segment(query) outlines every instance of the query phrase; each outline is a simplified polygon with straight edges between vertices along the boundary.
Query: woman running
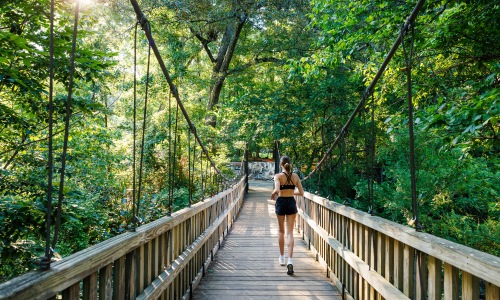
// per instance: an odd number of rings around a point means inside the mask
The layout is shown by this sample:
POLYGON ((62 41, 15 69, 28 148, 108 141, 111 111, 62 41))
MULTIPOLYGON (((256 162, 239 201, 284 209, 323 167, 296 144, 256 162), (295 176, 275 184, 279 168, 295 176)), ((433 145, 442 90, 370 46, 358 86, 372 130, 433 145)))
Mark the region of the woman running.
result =
POLYGON ((288 244, 287 245, 288 251, 287 272, 288 276, 294 274, 292 261, 294 242, 293 229, 297 211, 296 201, 294 196, 302 196, 304 192, 298 175, 292 172, 292 167, 290 158, 287 155, 280 158, 280 165, 283 171, 282 173, 279 173, 274 176, 274 189, 270 198, 274 200, 276 195, 279 195, 275 204, 275 211, 277 216, 279 228, 279 233, 278 238, 280 254, 279 259, 279 264, 283 266, 285 265, 284 249, 285 233, 284 224, 286 219, 288 244))

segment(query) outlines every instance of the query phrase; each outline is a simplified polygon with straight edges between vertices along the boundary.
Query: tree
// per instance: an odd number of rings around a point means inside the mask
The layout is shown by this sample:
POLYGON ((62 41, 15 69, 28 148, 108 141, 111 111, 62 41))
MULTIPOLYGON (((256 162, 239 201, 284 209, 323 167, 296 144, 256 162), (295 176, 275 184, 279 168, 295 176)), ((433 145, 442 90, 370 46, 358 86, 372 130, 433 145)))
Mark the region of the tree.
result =
POLYGON ((186 45, 193 36, 198 42, 190 52, 189 58, 186 62, 187 66, 196 59, 199 63, 211 66, 209 79, 210 87, 207 96, 207 110, 206 123, 212 127, 216 127, 216 111, 220 101, 221 91, 228 76, 240 72, 258 64, 270 62, 275 63, 283 63, 286 58, 285 52, 299 51, 303 43, 293 45, 292 42, 297 42, 296 36, 305 26, 308 1, 222 1, 215 4, 211 1, 167 1, 164 8, 154 2, 162 15, 154 20, 167 24, 173 23, 169 18, 173 15, 180 28, 183 28, 184 32, 182 39, 186 45), (267 32, 274 32, 274 37, 282 35, 280 41, 273 41, 267 32), (205 59, 199 57, 200 51, 204 51, 205 59), (247 49, 241 49, 241 44, 251 48, 247 49), (282 37, 293 37, 291 40, 282 37), (245 44, 246 39, 251 45, 245 44), (244 29, 247 24, 251 27, 244 29))
MULTIPOLYGON (((417 143, 418 203, 425 231, 498 255, 499 232, 490 229, 498 224, 498 192, 496 176, 498 172, 498 102, 499 30, 488 25, 498 20, 499 8, 496 1, 435 1, 425 5, 415 24, 413 37, 410 33, 405 39, 407 47, 412 38, 414 42, 413 70, 412 74, 415 129, 417 143), (474 234, 487 236, 488 243, 480 244, 474 234)), ((359 115, 349 128, 348 147, 347 160, 341 172, 325 166, 321 174, 316 176, 311 186, 316 186, 319 175, 326 184, 319 192, 347 202, 360 209, 367 210, 372 204, 369 199, 368 183, 374 179, 365 175, 375 172, 375 208, 378 213, 387 218, 404 223, 412 218, 408 164, 408 140, 405 74, 402 70, 406 67, 401 46, 389 65, 374 92, 376 134, 376 159, 371 171, 358 162, 369 159, 369 151, 360 151, 359 142, 369 133, 364 133, 366 113, 359 115), (340 193, 327 187, 346 186, 356 193, 340 193), (332 171, 341 176, 332 176, 332 171)), ((319 51, 292 63, 294 74, 305 82, 317 81, 329 72, 354 84, 358 78, 367 86, 399 32, 401 24, 412 8, 411 3, 384 1, 363 2, 319 0, 313 2, 312 26, 319 31, 318 47, 319 51)), ((347 107, 351 107, 361 99, 359 84, 345 85, 347 107)), ((338 133, 340 119, 325 126, 338 133)), ((312 83, 328 95, 328 86, 316 82, 312 83)), ((333 166, 341 151, 337 149, 329 159, 333 166)), ((307 152, 322 158, 321 151, 307 152)))

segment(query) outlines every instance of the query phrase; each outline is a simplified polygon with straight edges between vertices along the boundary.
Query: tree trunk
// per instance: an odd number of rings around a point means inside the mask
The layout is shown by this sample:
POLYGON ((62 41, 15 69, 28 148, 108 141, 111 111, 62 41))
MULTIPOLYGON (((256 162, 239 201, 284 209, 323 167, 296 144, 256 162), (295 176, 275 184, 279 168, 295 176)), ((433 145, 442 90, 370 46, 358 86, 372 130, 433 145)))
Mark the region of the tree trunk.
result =
POLYGON ((207 109, 209 113, 206 118, 206 124, 215 127, 216 125, 216 117, 209 112, 216 110, 222 88, 225 80, 227 76, 227 72, 234 53, 235 48, 242 29, 247 19, 247 15, 242 14, 236 23, 231 24, 227 26, 220 46, 219 51, 215 60, 211 78, 212 78, 212 85, 210 89, 210 93, 207 105, 207 109))

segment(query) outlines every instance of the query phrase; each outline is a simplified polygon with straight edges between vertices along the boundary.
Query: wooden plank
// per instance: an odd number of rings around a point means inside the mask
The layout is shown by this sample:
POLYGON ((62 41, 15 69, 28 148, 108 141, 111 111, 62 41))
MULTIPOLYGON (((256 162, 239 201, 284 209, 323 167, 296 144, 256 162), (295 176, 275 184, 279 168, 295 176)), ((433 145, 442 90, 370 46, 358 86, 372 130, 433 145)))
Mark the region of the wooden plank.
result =
MULTIPOLYGON (((207 269, 205 276, 201 280, 200 284, 195 290, 193 299, 235 299, 239 298, 264 299, 278 299, 282 297, 288 299, 306 299, 312 297, 316 299, 339 299, 340 293, 328 279, 323 268, 327 268, 326 261, 321 258, 317 263, 315 253, 328 253, 326 241, 320 236, 316 236, 317 243, 311 242, 312 251, 308 251, 309 237, 305 234, 305 242, 301 239, 302 233, 294 231, 295 240, 294 255, 293 259, 295 272, 294 277, 286 274, 286 267, 279 265, 277 260, 278 256, 277 224, 273 206, 267 203, 267 198, 271 191, 272 184, 262 183, 269 185, 265 192, 256 192, 251 188, 237 221, 233 226, 226 238, 221 244, 221 248, 207 269)), ((285 244, 285 254, 287 249, 285 244)))
POLYGON ((114 262, 114 271, 113 276, 114 280, 113 289, 113 300, 121 300, 125 299, 126 279, 126 259, 124 255, 114 262))
POLYGON ((479 299, 479 278, 470 274, 466 272, 462 272, 462 300, 472 300, 479 299))
POLYGON ((163 270, 170 267, 172 263, 173 259, 172 248, 172 230, 170 230, 165 233, 166 235, 164 242, 165 240, 165 253, 166 257, 165 262, 165 266, 164 266, 163 270))
POLYGON ((162 263, 162 254, 161 250, 162 244, 163 235, 161 235, 156 239, 154 241, 153 254, 154 262, 153 266, 154 272, 150 282, 155 279, 158 275, 161 269, 162 263))
POLYGON ((369 285, 373 287, 386 299, 410 299, 399 291, 391 284, 384 279, 381 275, 374 271, 369 269, 369 265, 349 250, 344 248, 338 241, 328 235, 322 228, 318 228, 315 223, 299 210, 299 213, 310 226, 324 238, 328 241, 329 244, 336 252, 340 254, 344 261, 345 261, 365 279, 369 285))
MULTIPOLYGON (((367 266, 369 271, 374 271, 372 267, 371 269, 370 262, 372 250, 371 247, 370 230, 367 226, 363 226, 363 248, 364 252, 363 257, 364 262, 367 266)), ((364 278, 364 285, 363 287, 364 299, 370 300, 370 286, 369 281, 364 278)))
MULTIPOLYGON (((357 224, 358 232, 358 244, 359 252, 357 255, 360 259, 364 259, 365 250, 364 249, 365 245, 363 225, 360 223, 355 223, 357 224)), ((366 295, 365 294, 364 287, 366 283, 364 279, 360 276, 360 280, 358 282, 359 299, 365 299, 363 298, 368 296, 366 295)))
POLYGON ((407 245, 404 245, 404 260, 403 265, 404 263, 403 274, 403 291, 405 295, 412 299, 413 299, 415 278, 414 275, 415 268, 414 267, 414 256, 415 250, 411 247, 407 245))
POLYGON ((404 257, 403 253, 404 249, 404 245, 400 242, 398 240, 394 240, 394 283, 393 283, 395 287, 399 289, 401 291, 403 291, 403 287, 404 275, 403 277, 404 269, 404 257))
POLYGON ((458 291, 459 281, 458 269, 455 267, 445 262, 444 267, 444 300, 457 300, 459 299, 459 295, 458 291))
POLYGON ((135 273, 137 291, 141 291, 144 289, 145 285, 145 279, 147 271, 145 263, 146 256, 146 251, 145 247, 147 247, 147 244, 143 245, 141 245, 136 252, 137 254, 135 260, 136 258, 136 265, 135 269, 136 275, 135 273))
POLYGON ((112 267, 114 267, 110 264, 102 268, 99 272, 99 299, 102 300, 112 300, 113 290, 113 283, 112 278, 113 271, 112 267))
POLYGON ((389 256, 386 260, 386 252, 385 247, 386 245, 385 240, 385 236, 381 233, 377 232, 376 235, 376 247, 377 249, 376 254, 376 258, 377 272, 382 276, 387 279, 385 275, 385 262, 391 258, 389 256))
POLYGON ((69 287, 62 292, 62 300, 79 300, 80 290, 80 286, 79 282, 78 282, 69 287))
POLYGON ((393 284, 394 284, 394 239, 391 238, 386 236, 385 239, 385 270, 385 276, 386 280, 387 280, 393 284))
POLYGON ((486 282, 486 300, 496 300, 500 299, 500 288, 497 286, 493 285, 493 284, 488 282, 487 284, 486 282))
POLYGON ((428 260, 428 300, 441 300, 442 289, 441 266, 441 261, 429 255, 428 260))
POLYGON ((83 280, 83 300, 97 300, 97 291, 98 273, 96 272, 88 276, 83 280))
POLYGON ((416 268, 415 272, 416 276, 415 280, 416 300, 427 300, 427 289, 428 277, 427 258, 427 254, 417 251, 416 256, 416 268))
MULTIPOLYGON (((221 213, 224 213, 211 224, 203 234, 199 236, 193 244, 187 249, 183 250, 182 239, 183 233, 180 226, 175 227, 173 230, 173 237, 174 243, 173 248, 177 251, 182 251, 172 263, 170 267, 159 274, 159 275, 144 291, 137 296, 137 299, 157 299, 165 290, 170 284, 175 284, 179 289, 185 282, 177 278, 178 275, 184 276, 183 269, 187 266, 189 262, 201 248, 203 244, 211 238, 212 234, 218 232, 228 213, 240 200, 233 202, 232 206, 227 208, 221 213)), ((174 298, 176 295, 177 291, 174 291, 174 298)))
POLYGON ((136 268, 137 266, 136 261, 137 251, 132 251, 126 255, 126 262, 125 260, 126 269, 125 273, 126 277, 125 281, 126 285, 125 290, 125 298, 123 299, 130 299, 130 300, 135 298, 137 290, 136 279, 136 268))
MULTIPOLYGON (((360 224, 355 222, 353 222, 353 253, 359 257, 360 255, 361 249, 362 249, 360 245, 360 224)), ((356 272, 355 272, 353 280, 353 289, 351 293, 354 298, 356 299, 360 299, 361 297, 360 292, 361 288, 361 279, 358 273, 356 272)))
POLYGON ((155 240, 154 239, 149 242, 149 243, 145 244, 145 248, 144 271, 144 282, 146 286, 149 285, 156 276, 153 276, 155 272, 153 265, 154 260, 153 257, 153 249, 154 245, 153 244, 155 240))
POLYGON ((497 257, 432 235, 417 231, 410 227, 398 224, 382 218, 342 205, 316 195, 305 192, 304 197, 309 199, 313 202, 318 203, 342 215, 361 223, 401 242, 413 248, 426 253, 458 268, 466 271, 495 285, 500 286, 500 259, 497 257))
POLYGON ((359 224, 355 222, 353 222, 353 230, 352 228, 353 234, 353 247, 351 250, 353 251, 354 255, 355 253, 359 258, 362 247, 361 249, 360 245, 359 226, 359 224))
MULTIPOLYGON (((58 262, 53 263, 50 270, 42 274, 36 271, 28 273, 7 282, 0 284, 0 299, 11 300, 16 299, 45 299, 53 295, 54 291, 61 291, 81 280, 90 274, 96 272, 103 266, 109 264, 156 237, 222 199, 226 195, 232 192, 233 188, 230 188, 203 202, 196 203, 190 208, 186 208, 173 213, 172 216, 167 216, 137 228, 136 232, 128 232, 117 236, 74 254, 58 262)), ((245 185, 243 178, 235 187, 240 188, 245 185)))

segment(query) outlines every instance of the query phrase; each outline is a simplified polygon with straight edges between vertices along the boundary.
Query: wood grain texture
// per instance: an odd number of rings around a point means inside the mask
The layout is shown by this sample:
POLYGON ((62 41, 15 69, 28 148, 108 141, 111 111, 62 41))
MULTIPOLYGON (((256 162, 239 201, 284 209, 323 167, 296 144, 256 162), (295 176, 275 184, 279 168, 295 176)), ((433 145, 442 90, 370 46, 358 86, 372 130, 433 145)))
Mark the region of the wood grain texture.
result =
POLYGON ((42 273, 34 272, 0 285, 0 299, 51 299, 62 291, 63 298, 71 299, 82 296, 86 299, 95 299, 99 291, 99 299, 131 299, 140 294, 143 288, 148 288, 145 299, 176 299, 187 295, 205 299, 234 299, 239 295, 243 298, 267 298, 336 299, 340 294, 335 287, 342 280, 356 299, 403 299, 402 291, 411 299, 416 286, 416 299, 433 299, 440 299, 443 291, 445 299, 458 299, 461 293, 463 299, 478 298, 480 278, 486 281, 486 299, 498 300, 500 276, 499 258, 387 221, 313 195, 308 195, 312 200, 299 197, 300 213, 297 217, 297 226, 302 230, 294 232, 295 238, 294 264, 297 273, 293 276, 286 275, 286 268, 277 265, 277 222, 274 213, 274 202, 267 200, 272 188, 272 182, 261 182, 265 187, 254 185, 241 213, 234 197, 240 192, 236 189, 228 190, 190 208, 140 227, 133 233, 129 232, 94 246, 54 264, 51 270, 42 273), (422 258, 415 269, 415 249, 422 258), (209 290, 203 288, 207 279, 214 282, 209 290), (160 285, 164 286, 156 293, 149 290, 160 285), (191 290, 198 282, 202 283, 199 290, 191 290), (444 263, 444 279, 440 276, 444 263), (210 266, 213 254, 218 254, 210 266), (83 290, 79 290, 83 281, 83 290), (234 224, 237 214, 238 222, 234 224))
MULTIPOLYGON (((165 217, 138 227, 135 232, 127 232, 69 256, 60 261, 53 263, 50 270, 44 272, 34 271, 0 284, 0 299, 30 299, 46 299, 71 286, 94 272, 98 272, 100 268, 117 260, 157 237, 198 214, 202 211, 215 205, 220 205, 219 201, 234 191, 230 188, 203 202, 196 203, 191 208, 185 208, 165 217)), ((243 183, 243 178, 239 183, 233 187, 240 187, 243 183)), ((135 282, 129 286, 136 287, 135 282)))
POLYGON ((429 255, 428 260, 428 300, 441 300, 442 288, 442 276, 441 271, 442 265, 441 261, 429 255))
POLYGON ((97 300, 98 273, 97 272, 90 275, 83 280, 83 300, 97 300))
POLYGON ((418 232, 413 228, 395 223, 390 221, 334 202, 316 195, 305 192, 304 197, 311 200, 312 202, 320 204, 341 215, 347 217, 403 243, 415 249, 423 252, 455 267, 487 281, 497 286, 500 286, 500 257, 488 254, 426 233, 418 232))
POLYGON ((113 285, 112 284, 112 273, 113 269, 111 263, 100 270, 99 275, 99 299, 102 300, 112 300, 113 285))
MULTIPOLYGON (((340 299, 340 293, 328 279, 325 272, 320 263, 315 260, 315 252, 307 249, 308 244, 301 240, 302 235, 294 230, 295 242, 293 262, 295 273, 292 277, 286 274, 287 268, 278 264, 279 249, 278 244, 278 226, 274 211, 274 202, 267 200, 271 192, 272 182, 264 182, 260 183, 251 181, 250 188, 237 221, 230 230, 229 234, 222 244, 212 263, 208 266, 205 277, 201 281, 199 286, 194 290, 193 299, 340 299)), ((286 242, 285 244, 285 253, 287 253, 286 242)))
POLYGON ((459 278, 459 274, 458 269, 451 265, 445 262, 444 267, 444 300, 459 300, 458 286, 459 278))
MULTIPOLYGON (((339 242, 328 234, 323 228, 321 228, 311 219, 300 210, 299 211, 300 215, 311 228, 323 238, 328 241, 329 246, 338 253, 342 260, 344 265, 344 273, 347 268, 345 265, 347 264, 359 274, 363 277, 364 281, 363 288, 363 295, 360 299, 369 299, 371 293, 371 286, 386 299, 410 299, 406 296, 378 273, 370 268, 368 264, 339 242)), ((365 241, 368 239, 368 231, 364 230, 365 241)), ((347 279, 339 278, 345 282, 348 282, 347 279)), ((369 258, 369 255, 364 256, 369 258)), ((366 246, 369 243, 365 243, 366 246)))

